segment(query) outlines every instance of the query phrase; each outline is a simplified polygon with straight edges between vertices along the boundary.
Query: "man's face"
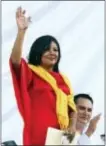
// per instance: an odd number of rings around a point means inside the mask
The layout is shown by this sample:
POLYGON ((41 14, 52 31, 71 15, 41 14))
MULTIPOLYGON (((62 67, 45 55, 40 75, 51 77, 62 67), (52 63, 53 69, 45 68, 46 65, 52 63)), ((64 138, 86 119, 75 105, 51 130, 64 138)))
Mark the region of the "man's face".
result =
POLYGON ((77 118, 78 122, 82 123, 83 124, 87 124, 90 120, 91 119, 93 106, 90 100, 81 98, 79 98, 76 105, 77 109, 77 118))

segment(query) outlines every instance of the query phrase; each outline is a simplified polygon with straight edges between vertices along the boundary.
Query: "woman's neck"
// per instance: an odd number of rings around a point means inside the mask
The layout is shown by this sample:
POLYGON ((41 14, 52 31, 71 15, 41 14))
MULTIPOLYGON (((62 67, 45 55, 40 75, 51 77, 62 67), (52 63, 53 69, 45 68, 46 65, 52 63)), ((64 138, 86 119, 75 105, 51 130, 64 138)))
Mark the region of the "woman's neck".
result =
POLYGON ((53 71, 53 67, 49 66, 45 66, 41 65, 41 67, 45 69, 45 70, 49 72, 53 71))

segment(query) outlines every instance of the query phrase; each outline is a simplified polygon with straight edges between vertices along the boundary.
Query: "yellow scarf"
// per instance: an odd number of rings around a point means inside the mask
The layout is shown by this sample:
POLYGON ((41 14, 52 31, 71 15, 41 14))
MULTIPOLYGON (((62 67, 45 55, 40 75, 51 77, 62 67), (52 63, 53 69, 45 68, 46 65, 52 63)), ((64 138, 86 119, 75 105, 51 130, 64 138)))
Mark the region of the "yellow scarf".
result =
MULTIPOLYGON (((76 107, 73 100, 73 96, 72 94, 68 95, 65 94, 57 85, 55 78, 51 75, 46 70, 40 66, 36 66, 32 65, 29 64, 29 68, 33 70, 31 71, 33 71, 39 76, 43 79, 50 84, 54 91, 56 95, 56 112, 59 124, 61 129, 66 129, 68 127, 69 123, 68 109, 68 105, 73 111, 76 111, 76 107)), ((70 92, 72 90, 70 86, 70 84, 67 78, 63 75, 62 76, 65 82, 68 86, 70 88, 70 92)))

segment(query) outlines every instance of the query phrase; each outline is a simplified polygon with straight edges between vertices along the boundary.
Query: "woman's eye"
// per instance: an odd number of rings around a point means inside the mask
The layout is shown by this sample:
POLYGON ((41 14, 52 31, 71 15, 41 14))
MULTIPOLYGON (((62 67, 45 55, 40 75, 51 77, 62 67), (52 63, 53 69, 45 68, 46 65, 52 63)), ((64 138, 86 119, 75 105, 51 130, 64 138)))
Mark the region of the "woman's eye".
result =
POLYGON ((54 48, 54 51, 58 51, 58 49, 54 48))

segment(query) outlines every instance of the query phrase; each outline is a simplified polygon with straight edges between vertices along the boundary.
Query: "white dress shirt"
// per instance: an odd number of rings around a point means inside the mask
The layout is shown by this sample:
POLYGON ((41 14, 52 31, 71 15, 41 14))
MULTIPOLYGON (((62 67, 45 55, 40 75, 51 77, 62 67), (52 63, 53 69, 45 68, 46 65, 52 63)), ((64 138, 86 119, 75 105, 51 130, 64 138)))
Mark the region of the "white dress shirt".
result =
POLYGON ((101 139, 99 135, 99 134, 94 133, 91 137, 88 137, 84 132, 83 134, 76 138, 76 141, 74 138, 74 144, 73 144, 73 140, 72 143, 69 143, 69 142, 66 136, 62 136, 61 141, 61 143, 62 145, 75 145, 76 142, 76 145, 104 145, 104 143, 101 139))

